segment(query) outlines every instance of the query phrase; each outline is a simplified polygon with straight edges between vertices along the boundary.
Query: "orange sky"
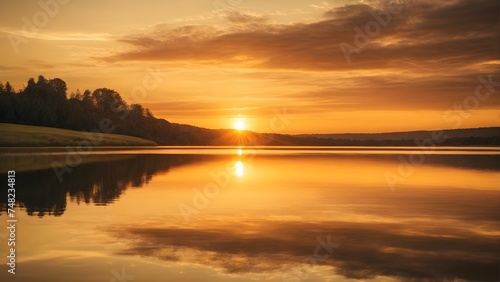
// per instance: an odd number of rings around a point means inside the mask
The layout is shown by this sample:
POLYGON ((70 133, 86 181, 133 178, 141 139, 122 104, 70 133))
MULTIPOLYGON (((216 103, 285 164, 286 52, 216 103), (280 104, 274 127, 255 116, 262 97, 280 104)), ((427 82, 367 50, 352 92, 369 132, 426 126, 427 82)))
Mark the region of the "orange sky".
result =
POLYGON ((45 76, 49 78, 58 77, 66 81, 70 92, 105 87, 116 90, 130 103, 140 103, 151 109, 155 115, 173 122, 184 123, 211 128, 232 128, 236 118, 244 119, 248 130, 288 133, 380 132, 425 129, 499 126, 500 79, 498 51, 499 1, 417 1, 401 0, 387 1, 231 0, 139 1, 21 0, 0 2, 0 82, 10 81, 16 89, 23 87, 29 77, 45 76), (280 112, 283 119, 284 108, 286 121, 278 126, 271 125, 280 112), (494 82, 482 87, 477 77, 494 82))

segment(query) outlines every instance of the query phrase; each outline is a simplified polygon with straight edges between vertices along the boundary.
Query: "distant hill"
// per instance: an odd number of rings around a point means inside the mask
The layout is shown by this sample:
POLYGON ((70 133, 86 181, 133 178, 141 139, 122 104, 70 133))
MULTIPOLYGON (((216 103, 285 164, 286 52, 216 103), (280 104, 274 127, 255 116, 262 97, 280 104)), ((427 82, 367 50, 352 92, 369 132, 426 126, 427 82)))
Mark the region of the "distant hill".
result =
MULTIPOLYGON (((45 146, 72 145, 82 140, 83 131, 95 131, 104 121, 111 129, 106 133, 120 134, 119 137, 107 136, 106 142, 99 145, 194 145, 202 146, 206 145, 287 146, 414 146, 418 140, 430 139, 432 135, 430 131, 423 131, 369 134, 325 134, 291 135, 221 129, 215 130, 183 124, 172 123, 164 119, 156 118, 151 111, 138 104, 127 104, 118 92, 107 88, 99 88, 93 91, 87 90, 68 95, 66 83, 60 78, 48 79, 40 75, 35 83, 34 78, 29 79, 24 89, 15 91, 8 82, 4 85, 0 82, 0 120, 1 146, 45 146), (40 126, 44 128, 13 127, 5 124, 40 126), (53 128, 66 129, 67 131, 58 131, 53 128)), ((445 131, 446 139, 437 146, 499 146, 499 127, 445 131)))
MULTIPOLYGON (((92 146, 153 146, 158 145, 154 142, 135 137, 115 134, 106 134, 98 135, 98 133, 89 133, 85 134, 85 132, 62 129, 45 127, 10 124, 0 123, 0 146, 77 146, 81 141, 85 141, 92 146)), ((85 148, 86 144, 81 146, 85 148)))
MULTIPOLYGON (((421 140, 431 138, 433 131, 426 131, 421 130, 421 131, 398 132, 382 133, 356 133, 334 134, 306 134, 294 135, 298 137, 311 137, 320 138, 339 139, 362 140, 392 140, 415 139, 421 140)), ((443 130, 447 138, 456 138, 479 137, 496 137, 500 138, 500 127, 488 127, 484 128, 477 128, 457 129, 443 130)))

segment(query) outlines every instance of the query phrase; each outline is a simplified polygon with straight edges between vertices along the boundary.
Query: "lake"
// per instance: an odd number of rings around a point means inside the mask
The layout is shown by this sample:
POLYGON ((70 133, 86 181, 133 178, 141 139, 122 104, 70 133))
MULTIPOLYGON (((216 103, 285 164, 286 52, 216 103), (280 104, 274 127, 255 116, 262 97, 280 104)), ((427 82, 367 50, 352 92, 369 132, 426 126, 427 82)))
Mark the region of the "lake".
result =
POLYGON ((500 281, 500 185, 499 148, 465 148, 447 147, 423 150, 415 147, 176 147, 109 148, 96 148, 84 156, 69 152, 66 148, 1 148, 0 153, 4 189, 0 196, 2 229, 0 233, 0 281, 177 281, 500 281), (9 238, 7 170, 15 170, 15 275, 8 273, 9 238))

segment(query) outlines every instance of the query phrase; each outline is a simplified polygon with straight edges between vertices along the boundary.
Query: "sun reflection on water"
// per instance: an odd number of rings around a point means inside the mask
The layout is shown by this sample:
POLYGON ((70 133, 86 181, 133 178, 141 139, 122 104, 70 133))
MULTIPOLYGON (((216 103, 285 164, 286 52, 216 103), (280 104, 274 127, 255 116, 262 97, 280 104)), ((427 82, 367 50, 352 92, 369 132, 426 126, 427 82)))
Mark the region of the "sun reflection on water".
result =
POLYGON ((242 161, 237 161, 235 167, 235 174, 239 177, 243 177, 244 173, 244 166, 242 161))

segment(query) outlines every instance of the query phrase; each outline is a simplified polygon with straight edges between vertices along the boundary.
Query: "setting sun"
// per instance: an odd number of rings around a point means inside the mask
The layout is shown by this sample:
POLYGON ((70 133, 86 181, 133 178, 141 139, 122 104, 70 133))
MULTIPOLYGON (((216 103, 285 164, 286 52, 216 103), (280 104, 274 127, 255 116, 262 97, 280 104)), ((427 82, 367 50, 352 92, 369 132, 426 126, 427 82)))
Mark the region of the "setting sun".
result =
POLYGON ((238 118, 237 120, 236 118, 234 125, 234 129, 241 131, 246 129, 246 124, 244 119, 240 118, 238 118))

